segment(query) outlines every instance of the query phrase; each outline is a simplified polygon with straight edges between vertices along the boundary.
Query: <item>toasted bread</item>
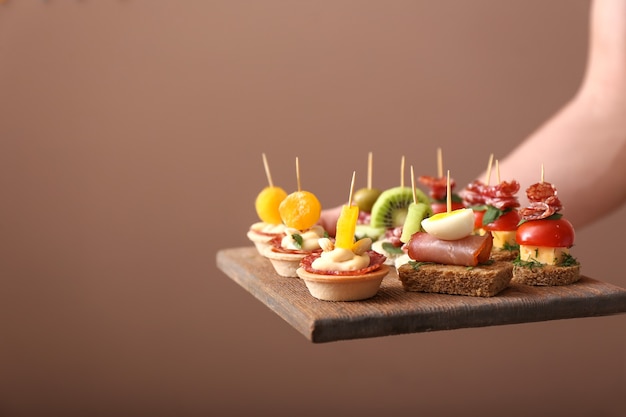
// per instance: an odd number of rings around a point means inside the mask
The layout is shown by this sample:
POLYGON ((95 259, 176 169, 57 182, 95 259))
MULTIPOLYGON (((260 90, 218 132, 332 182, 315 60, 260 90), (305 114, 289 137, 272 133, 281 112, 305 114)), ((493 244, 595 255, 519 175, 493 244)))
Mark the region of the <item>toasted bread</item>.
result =
POLYGON ((541 265, 533 266, 525 266, 515 265, 513 269, 512 283, 534 286, 547 286, 568 285, 574 283, 580 279, 580 265, 576 264, 567 266, 547 265, 541 265))
POLYGON ((491 254, 491 258, 495 261, 513 261, 518 257, 519 253, 519 249, 502 249, 493 247, 491 254))
POLYGON ((508 261, 493 261, 488 264, 479 265, 475 267, 471 267, 430 263, 420 263, 410 262, 400 266, 397 273, 405 291, 411 291, 485 297, 493 297, 508 286, 512 277, 513 264, 508 261))

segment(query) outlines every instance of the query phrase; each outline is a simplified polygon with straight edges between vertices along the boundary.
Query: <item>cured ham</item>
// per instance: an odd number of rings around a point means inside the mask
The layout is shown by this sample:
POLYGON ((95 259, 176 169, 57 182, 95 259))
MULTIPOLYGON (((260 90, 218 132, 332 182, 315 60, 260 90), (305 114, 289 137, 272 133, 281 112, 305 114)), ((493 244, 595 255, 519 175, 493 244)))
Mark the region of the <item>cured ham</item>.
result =
POLYGON ((451 265, 474 266, 485 263, 490 259, 491 251, 493 244, 493 237, 489 233, 482 236, 476 235, 471 235, 461 239, 455 240, 443 240, 435 237, 425 232, 418 232, 413 234, 410 240, 407 244, 408 248, 408 255, 412 260, 422 262, 430 262, 451 265))

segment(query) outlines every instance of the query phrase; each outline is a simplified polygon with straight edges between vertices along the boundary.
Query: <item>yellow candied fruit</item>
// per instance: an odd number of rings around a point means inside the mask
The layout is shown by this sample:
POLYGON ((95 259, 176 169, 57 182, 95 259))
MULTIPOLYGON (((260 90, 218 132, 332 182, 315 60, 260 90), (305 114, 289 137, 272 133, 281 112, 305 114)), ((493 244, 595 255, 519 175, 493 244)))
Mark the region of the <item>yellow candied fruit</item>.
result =
POLYGON ((288 195, 279 205, 279 211, 282 222, 287 226, 299 230, 305 230, 315 225, 319 220, 321 213, 321 204, 317 198, 313 193, 306 191, 297 191, 288 195))
POLYGON ((352 206, 344 205, 338 220, 336 230, 336 240, 335 245, 340 248, 351 249, 354 243, 354 238, 357 220, 358 220, 359 210, 358 206, 352 206))
POLYGON ((281 224, 282 220, 279 211, 279 204, 287 197, 287 193, 282 188, 275 186, 267 186, 259 193, 255 201, 255 207, 258 217, 264 222, 270 224, 281 224))

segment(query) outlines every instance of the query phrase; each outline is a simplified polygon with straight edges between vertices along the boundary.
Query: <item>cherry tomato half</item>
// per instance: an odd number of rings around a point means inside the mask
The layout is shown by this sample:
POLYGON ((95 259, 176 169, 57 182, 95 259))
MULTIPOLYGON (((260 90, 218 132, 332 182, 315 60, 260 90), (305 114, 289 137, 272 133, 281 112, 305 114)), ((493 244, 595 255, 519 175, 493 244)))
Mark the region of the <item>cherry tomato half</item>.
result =
POLYGON ((474 218, 475 216, 474 229, 477 230, 484 228, 482 223, 485 212, 485 210, 474 210, 474 218))
POLYGON ((548 219, 532 220, 524 222, 518 227, 516 235, 516 240, 519 244, 527 246, 548 247, 569 247, 573 246, 575 234, 574 229, 570 222, 563 218, 559 219, 548 219))
POLYGON ((510 210, 504 214, 494 221, 482 227, 486 230, 493 231, 512 231, 517 229, 519 223, 521 218, 517 210, 510 210))

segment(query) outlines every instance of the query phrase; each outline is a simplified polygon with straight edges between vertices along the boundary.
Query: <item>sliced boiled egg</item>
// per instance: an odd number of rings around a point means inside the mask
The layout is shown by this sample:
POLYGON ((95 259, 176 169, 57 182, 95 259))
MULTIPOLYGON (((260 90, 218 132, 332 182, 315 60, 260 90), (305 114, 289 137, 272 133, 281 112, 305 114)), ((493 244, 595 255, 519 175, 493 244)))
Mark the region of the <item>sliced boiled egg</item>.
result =
POLYGON ((422 220, 421 224, 423 229, 428 233, 442 240, 458 240, 470 235, 473 231, 474 227, 474 214, 472 209, 468 208, 463 208, 446 212, 438 213, 422 220))

